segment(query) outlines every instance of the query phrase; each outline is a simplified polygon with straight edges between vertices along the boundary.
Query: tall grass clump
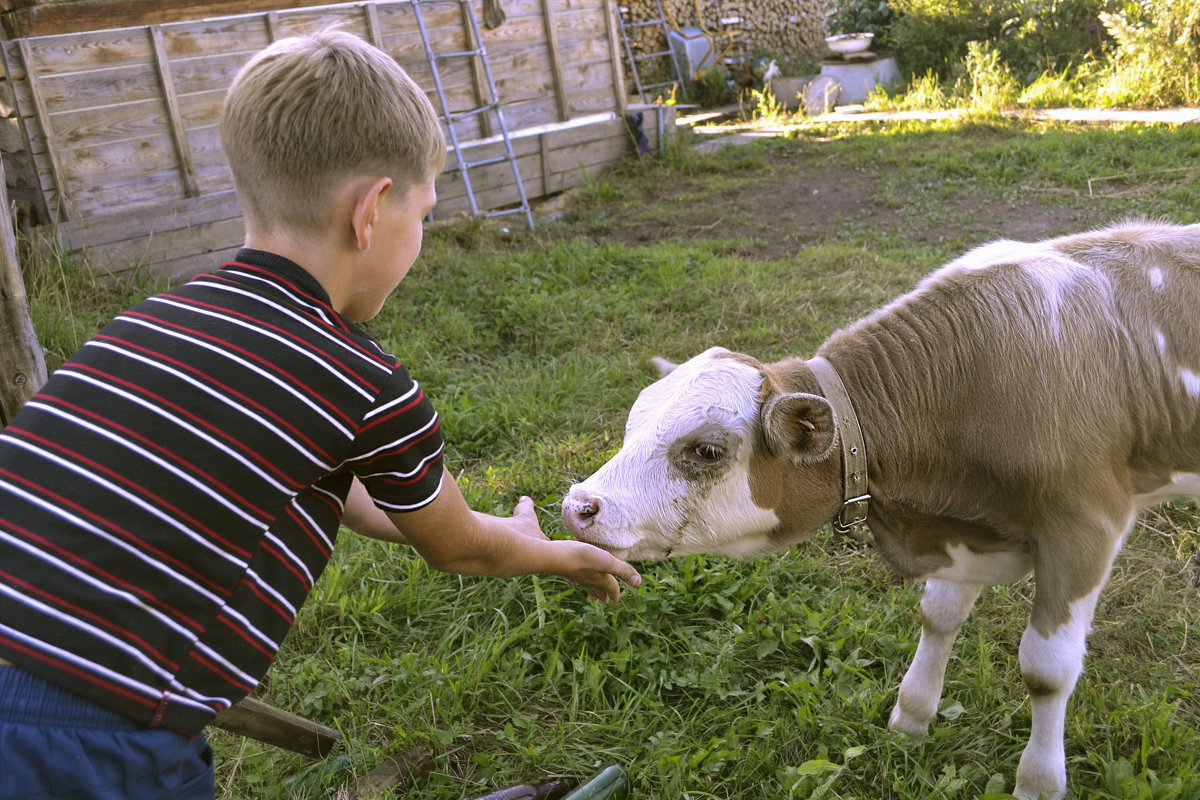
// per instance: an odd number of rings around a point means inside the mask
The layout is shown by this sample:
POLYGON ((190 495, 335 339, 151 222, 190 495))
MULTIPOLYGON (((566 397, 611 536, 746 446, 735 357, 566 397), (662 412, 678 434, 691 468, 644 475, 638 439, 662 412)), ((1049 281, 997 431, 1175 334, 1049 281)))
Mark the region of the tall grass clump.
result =
POLYGON ((55 243, 22 241, 21 246, 21 267, 33 325, 45 354, 47 369, 52 371, 68 358, 117 313, 133 305, 153 291, 166 287, 166 283, 141 276, 135 269, 118 279, 93 270, 85 254, 63 252, 55 243))
POLYGON ((998 115, 1002 111, 1015 103, 1018 91, 1016 82, 1008 71, 1002 65, 999 51, 981 42, 974 41, 968 43, 968 52, 964 63, 969 83, 969 91, 967 107, 973 112, 985 115, 998 115))

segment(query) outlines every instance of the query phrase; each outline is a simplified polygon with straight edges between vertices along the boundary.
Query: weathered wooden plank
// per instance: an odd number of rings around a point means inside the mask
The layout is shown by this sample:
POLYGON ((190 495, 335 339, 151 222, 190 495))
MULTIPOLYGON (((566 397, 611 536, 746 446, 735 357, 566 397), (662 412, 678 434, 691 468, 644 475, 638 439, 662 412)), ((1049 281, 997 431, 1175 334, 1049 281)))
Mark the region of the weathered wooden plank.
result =
POLYGON ((609 58, 613 76, 613 87, 617 110, 621 113, 625 113, 627 101, 627 93, 624 87, 624 78, 620 48, 618 11, 614 0, 605 0, 605 20, 610 48, 609 58))
POLYGON ((236 74, 255 53, 246 51, 235 51, 224 53, 214 53, 195 56, 173 57, 171 62, 178 92, 182 95, 193 93, 216 91, 225 92, 231 85, 236 74))
POLYGON ((18 40, 19 46, 27 50, 31 60, 25 62, 26 70, 35 70, 40 77, 103 67, 114 67, 152 63, 153 58, 149 41, 146 37, 144 27, 134 27, 18 40))
POLYGON ((254 53, 264 48, 270 43, 263 13, 239 16, 221 17, 167 24, 162 27, 168 54, 172 59, 218 53, 254 53))
POLYGON ((189 197, 195 197, 199 192, 186 132, 184 130, 170 64, 166 56, 161 29, 158 25, 152 25, 149 29, 155 55, 155 60, 167 110, 169 123, 185 194, 189 197))
MULTIPOLYGON (((228 191, 221 194, 176 201, 154 210, 131 211, 60 225, 56 229, 65 250, 87 246, 95 267, 114 272, 138 267, 148 273, 180 280, 217 267, 235 253, 244 235, 235 193, 228 191)), ((575 186, 635 150, 623 119, 603 118, 594 122, 552 129, 542 133, 519 134, 511 141, 527 192, 533 198, 575 186)), ((516 202, 519 198, 508 162, 472 170, 473 187, 480 209, 491 209, 516 202)), ((460 175, 456 171, 451 153, 447 171, 438 178, 439 202, 434 215, 439 219, 469 207, 460 175)), ((656 145, 658 126, 652 115, 661 113, 671 115, 669 130, 673 130, 673 108, 645 107, 651 117, 645 124, 652 146, 656 145)), ((482 158, 503 151, 503 142, 498 141, 470 150, 468 158, 482 158)))
MULTIPOLYGON (((38 75, 39 86, 47 106, 54 114, 101 105, 113 105, 125 103, 152 100, 160 96, 155 67, 152 62, 62 74, 38 75)), ((28 91, 27 80, 23 77, 13 86, 17 92, 28 91)))
POLYGON ((550 60, 550 66, 560 121, 566 121, 569 117, 567 101, 567 91, 563 75, 562 56, 558 38, 558 25, 551 0, 543 0, 542 8, 547 46, 550 60))
POLYGON ((233 189, 222 192, 160 204, 151 213, 144 209, 132 209, 108 213, 101 219, 85 219, 39 228, 35 232, 38 237, 53 237, 62 250, 71 251, 115 243, 147 236, 156 236, 163 232, 178 228, 194 228, 221 221, 241 218, 241 208, 233 189))
MULTIPOLYGON (((184 198, 178 179, 178 173, 174 164, 168 164, 166 168, 155 172, 141 173, 125 178, 112 178, 99 185, 91 184, 79 188, 74 200, 77 209, 75 217, 102 216, 115 209, 152 207, 165 202, 184 198)), ((210 166, 197 165, 197 178, 201 185, 219 186, 218 177, 227 175, 228 167, 223 164, 214 164, 210 166), (214 176, 207 175, 208 170, 214 172, 214 176)))
MULTIPOLYGON (((469 58, 475 96, 475 107, 480 108, 499 103, 498 92, 494 95, 488 79, 488 72, 491 68, 490 64, 485 68, 484 56, 469 58)), ((482 36, 477 23, 478 17, 470 6, 464 3, 461 7, 461 18, 467 42, 467 51, 478 51, 485 47, 481 42, 482 36)), ((481 134, 485 137, 491 136, 495 131, 492 115, 485 112, 478 117, 481 134)))
MULTIPOLYGON (((225 250, 244 241, 244 223, 240 217, 188 227, 161 230, 153 235, 93 246, 88 251, 91 266, 110 272, 119 272, 131 269, 143 269, 158 275, 157 265, 193 256, 225 250)), ((221 264, 209 264, 209 269, 214 269, 221 264)))
POLYGON ((367 39, 377 48, 383 49, 383 36, 377 6, 375 2, 367 2, 363 4, 363 10, 366 20, 368 35, 367 39))
POLYGON ((196 275, 213 271, 234 258, 241 245, 236 244, 197 254, 188 255, 173 259, 159 261, 143 266, 143 272, 168 279, 174 282, 182 282, 190 279, 196 275))
POLYGON ((30 65, 34 63, 28 40, 23 39, 18 42, 22 61, 25 66, 29 86, 33 102, 45 140, 55 186, 58 190, 58 203, 54 206, 48 206, 47 210, 51 221, 68 218, 71 199, 62 177, 63 171, 57 142, 54 137, 49 115, 39 91, 38 77, 30 65))

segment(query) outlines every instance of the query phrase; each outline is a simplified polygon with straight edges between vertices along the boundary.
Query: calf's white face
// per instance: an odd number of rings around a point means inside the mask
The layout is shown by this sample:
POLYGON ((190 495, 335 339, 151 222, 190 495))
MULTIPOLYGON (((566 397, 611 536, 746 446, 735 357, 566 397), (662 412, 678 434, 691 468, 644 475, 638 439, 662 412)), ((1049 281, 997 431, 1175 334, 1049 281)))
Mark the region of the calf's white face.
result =
MULTIPOLYGON (((642 391, 629 414, 622 450, 592 476, 572 487, 563 502, 563 521, 576 538, 601 547, 627 560, 652 560, 707 552, 744 557, 776 550, 797 538, 783 533, 794 527, 783 523, 777 501, 782 492, 779 471, 797 469, 794 452, 771 453, 771 422, 763 429, 764 371, 756 361, 715 347, 677 367, 642 391)), ((832 418, 824 399, 809 395, 791 395, 807 399, 800 404, 817 423, 804 423, 804 432, 822 428, 815 450, 826 456, 833 444, 832 418)), ((817 513, 807 529, 816 529, 829 515, 817 513)))

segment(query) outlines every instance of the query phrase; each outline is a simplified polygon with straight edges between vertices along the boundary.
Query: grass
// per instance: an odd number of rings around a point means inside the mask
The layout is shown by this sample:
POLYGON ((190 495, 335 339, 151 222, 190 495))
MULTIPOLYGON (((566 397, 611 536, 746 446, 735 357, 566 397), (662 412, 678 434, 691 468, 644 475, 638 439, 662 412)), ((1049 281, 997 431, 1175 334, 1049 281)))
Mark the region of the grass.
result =
MULTIPOLYGON (((554 774, 588 775, 617 762, 631 773, 636 798, 978 798, 1009 790, 1030 721, 1015 657, 1032 589, 1027 582, 985 590, 954 651, 939 718, 930 737, 916 742, 884 729, 898 683, 916 647, 919 585, 897 579, 863 545, 823 530, 809 543, 774 557, 744 562, 704 556, 641 566, 645 584, 604 608, 557 578, 474 579, 436 573, 409 551, 345 534, 257 697, 343 731, 343 756, 324 765, 215 730, 219 798, 320 798, 388 753, 415 746, 433 753, 433 769, 406 797, 451 800, 554 774)), ((830 332, 913 285, 924 272, 970 244, 968 234, 926 238, 926 231, 953 224, 980 198, 1035 199, 1038 213, 1077 212, 1086 224, 1134 213, 1196 222, 1195 186, 1168 178, 1128 182, 1136 192, 1088 199, 1087 177, 1191 166, 1200 150, 1196 126, 1178 129, 910 123, 855 128, 807 128, 787 138, 708 156, 680 150, 610 172, 569 198, 567 216, 530 235, 470 221, 430 231, 422 258, 371 330, 411 368, 443 414, 450 463, 476 509, 506 513, 521 493, 533 496, 548 534, 564 536, 557 505, 568 485, 599 467, 619 446, 625 411, 653 375, 647 360, 657 354, 683 358, 717 343, 768 358, 810 353, 830 332), (749 213, 753 189, 777 178, 792 163, 796 172, 851 167, 876 180, 886 226, 845 219, 781 257, 758 257, 770 230, 721 231, 749 213)), ((1067 751, 1073 796, 1087 798, 1186 798, 1200 796, 1200 654, 1194 556, 1200 541, 1200 517, 1190 503, 1152 511, 1132 535, 1100 604, 1087 666, 1068 713, 1067 751)), ((29 281, 40 332, 88 309, 68 330, 83 335, 124 299, 29 281)))

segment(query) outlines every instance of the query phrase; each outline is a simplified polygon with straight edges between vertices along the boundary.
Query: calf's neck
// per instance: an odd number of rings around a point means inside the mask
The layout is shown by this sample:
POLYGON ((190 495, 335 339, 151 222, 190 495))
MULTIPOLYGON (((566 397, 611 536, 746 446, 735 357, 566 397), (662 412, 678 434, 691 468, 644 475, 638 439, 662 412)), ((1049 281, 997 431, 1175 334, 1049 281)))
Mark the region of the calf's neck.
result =
POLYGON ((1200 228, 1138 222, 1034 243, 1001 240, 979 247, 928 275, 914 290, 831 336, 811 358, 768 363, 715 347, 678 366, 659 361, 663 377, 643 390, 629 413, 623 446, 612 459, 563 498, 563 520, 573 535, 634 561, 707 553, 748 556, 787 548, 831 520, 839 528, 865 520, 879 555, 901 575, 924 578, 921 638, 890 718, 890 728, 923 735, 936 713, 952 644, 983 586, 1017 580, 1032 571, 1036 585, 1031 614, 1017 654, 1032 710, 1031 736, 1018 765, 1014 794, 1023 799, 1063 797, 1067 788, 1063 736, 1067 703, 1082 668, 1086 639, 1100 591, 1138 510, 1171 497, 1200 494, 1200 228))

